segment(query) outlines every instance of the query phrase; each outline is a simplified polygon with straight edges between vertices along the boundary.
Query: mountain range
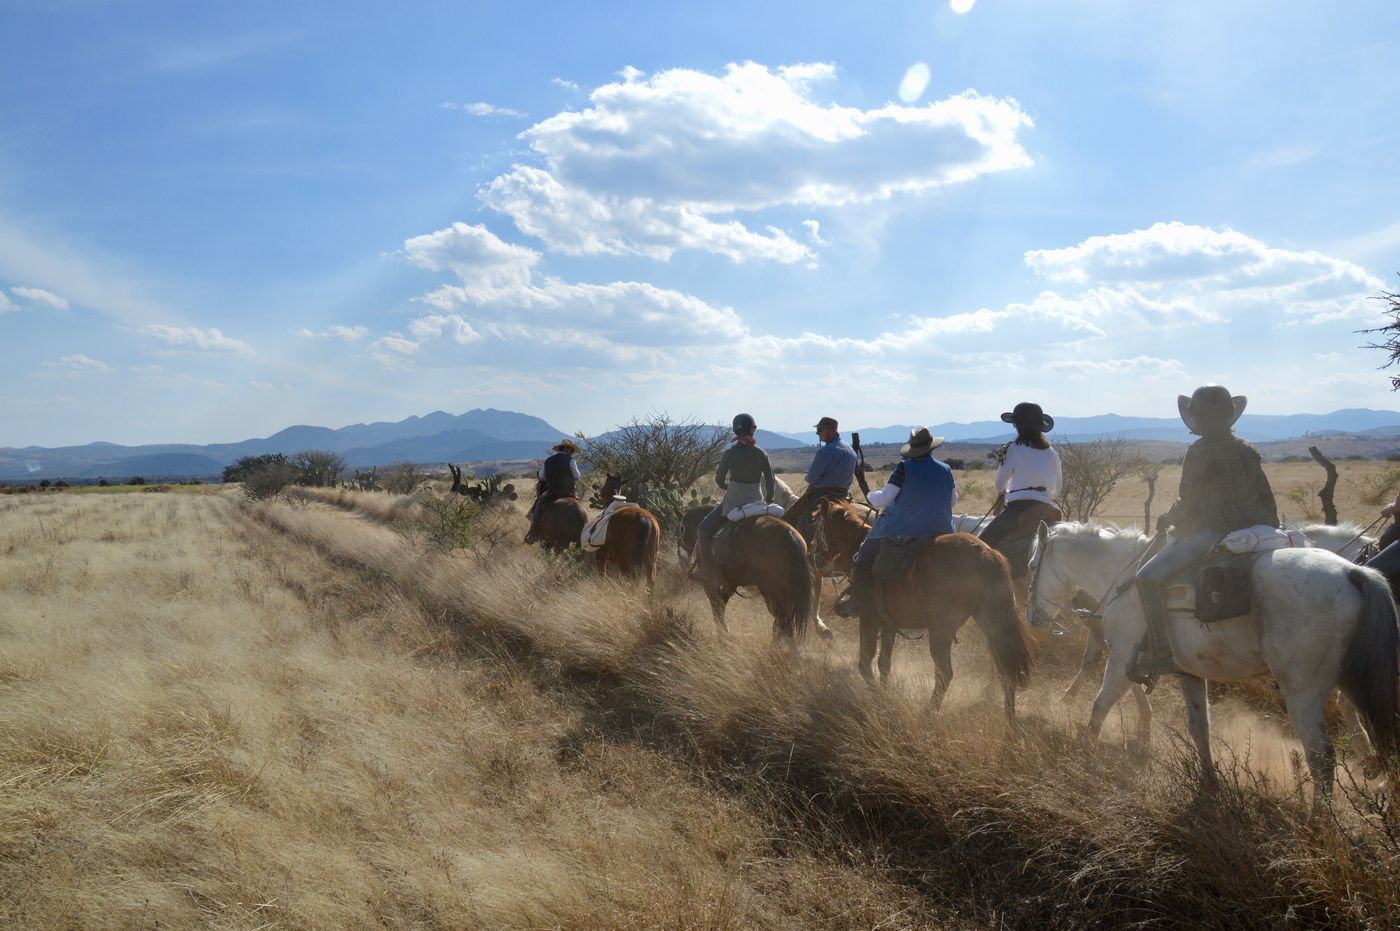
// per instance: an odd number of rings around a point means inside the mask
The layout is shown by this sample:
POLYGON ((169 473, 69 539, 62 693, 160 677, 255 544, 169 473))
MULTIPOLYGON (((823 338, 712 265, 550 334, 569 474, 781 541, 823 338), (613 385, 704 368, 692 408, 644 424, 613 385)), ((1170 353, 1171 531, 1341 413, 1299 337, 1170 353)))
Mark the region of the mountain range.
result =
MULTIPOLYGON (((394 422, 356 424, 336 429, 305 425, 291 426, 268 437, 221 444, 158 444, 129 446, 97 441, 83 446, 0 448, 0 480, 123 479, 138 475, 149 478, 206 478, 219 476, 224 467, 245 456, 323 449, 340 454, 350 468, 365 468, 405 461, 428 464, 533 460, 547 455, 551 446, 568 433, 533 415, 487 408, 455 414, 439 411, 394 422)), ((1257 443, 1315 435, 1356 434, 1400 437, 1400 412, 1348 408, 1327 414, 1244 415, 1235 427, 1241 436, 1257 443)), ((1106 415, 1058 418, 1053 435, 1062 442, 1118 435, 1131 440, 1190 441, 1190 437, 1180 419, 1106 415)), ((1008 425, 998 420, 933 424, 931 431, 954 442, 1002 442, 1014 436, 1008 425)), ((782 433, 760 429, 757 439, 764 448, 781 449, 813 445, 816 437, 810 432, 782 433)), ((911 426, 895 425, 858 430, 864 443, 901 443, 907 440, 911 426)))

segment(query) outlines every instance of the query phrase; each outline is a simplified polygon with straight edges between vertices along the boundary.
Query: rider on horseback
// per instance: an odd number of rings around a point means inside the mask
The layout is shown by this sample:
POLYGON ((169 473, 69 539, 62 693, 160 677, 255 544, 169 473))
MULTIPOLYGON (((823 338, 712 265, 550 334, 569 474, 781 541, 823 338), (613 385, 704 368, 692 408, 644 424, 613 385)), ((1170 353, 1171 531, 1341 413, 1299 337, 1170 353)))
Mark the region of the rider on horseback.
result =
POLYGON ((883 509, 853 560, 850 589, 836 610, 844 617, 855 617, 872 608, 870 593, 874 564, 885 540, 898 537, 921 540, 953 532, 952 512, 957 496, 955 480, 950 466, 931 457, 932 450, 944 442, 944 438, 932 436, 926 426, 912 430, 908 443, 901 448, 902 461, 898 463, 883 487, 870 493, 868 500, 872 507, 883 509))
MULTIPOLYGON (((1023 528, 1033 531, 1039 515, 1058 515, 1053 503, 1062 486, 1062 470, 1059 456, 1043 434, 1054 428, 1054 420, 1037 404, 1022 401, 1010 412, 1001 414, 1001 421, 1015 425, 1018 437, 999 451, 999 466, 994 483, 1002 509, 980 535, 982 541, 1008 556, 1007 540, 1023 528), (1030 529, 1023 526, 1028 521, 1032 522, 1030 529)), ((1017 559, 1012 562, 1017 575, 1024 574, 1027 568, 1017 559)))
POLYGON ((1244 396, 1233 396, 1221 385, 1206 385, 1197 389, 1190 398, 1178 396, 1179 413, 1191 432, 1202 437, 1189 447, 1183 463, 1178 501, 1156 522, 1159 535, 1170 528, 1172 535, 1167 544, 1140 568, 1135 578, 1148 626, 1147 649, 1140 650, 1128 675, 1133 681, 1151 685, 1160 675, 1176 671, 1171 646, 1165 634, 1167 612, 1165 594, 1169 579, 1210 553, 1227 533, 1258 525, 1279 526, 1275 497, 1261 463, 1260 454, 1248 443, 1234 435, 1232 429, 1248 402, 1244 396))
POLYGON ((572 456, 580 450, 576 442, 566 438, 552 448, 552 455, 545 459, 538 472, 537 496, 530 512, 530 526, 525 538, 526 543, 534 542, 537 537, 541 518, 550 504, 557 500, 576 496, 576 484, 580 478, 580 471, 572 456))
POLYGON ((697 538, 697 563, 689 576, 698 581, 708 580, 713 572, 713 537, 723 525, 728 512, 735 508, 760 501, 771 503, 774 495, 774 475, 766 452, 756 444, 754 436, 757 426, 753 416, 742 412, 733 419, 732 425, 735 441, 723 454, 715 475, 716 485, 725 492, 722 502, 699 524, 697 538))
POLYGON ((839 436, 837 419, 827 416, 821 418, 815 426, 817 435, 823 444, 814 457, 805 478, 807 487, 799 498, 785 510, 784 517, 806 540, 810 541, 813 524, 813 512, 822 499, 848 500, 857 465, 857 458, 853 449, 839 436))

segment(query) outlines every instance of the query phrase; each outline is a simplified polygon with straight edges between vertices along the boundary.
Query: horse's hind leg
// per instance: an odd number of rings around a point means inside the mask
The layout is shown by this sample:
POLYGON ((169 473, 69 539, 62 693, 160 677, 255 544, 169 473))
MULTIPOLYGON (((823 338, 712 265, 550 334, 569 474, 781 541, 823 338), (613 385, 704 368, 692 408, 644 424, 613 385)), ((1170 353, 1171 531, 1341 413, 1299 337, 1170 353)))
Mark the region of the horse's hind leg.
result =
POLYGON ((1346 724, 1347 733, 1351 746, 1360 749, 1363 755, 1363 775, 1368 779, 1376 779, 1382 775, 1383 767, 1369 734, 1365 729, 1358 710, 1346 695, 1338 692, 1337 697, 1338 708, 1346 724))
POLYGON ((1145 752, 1150 742, 1150 729, 1152 713, 1150 701, 1145 688, 1140 685, 1134 685, 1131 690, 1136 702, 1138 716, 1137 733, 1137 739, 1141 747, 1145 752))
POLYGON ((1202 774, 1203 781, 1207 788, 1216 788, 1218 784, 1210 743, 1209 701, 1206 680, 1193 676, 1181 676, 1181 687, 1186 703, 1188 715, 1188 729, 1197 748, 1202 774))
POLYGON ((1292 726, 1305 748, 1309 769, 1314 781, 1315 788, 1314 801, 1319 804, 1330 798, 1335 774, 1335 755, 1333 745, 1326 731, 1324 715, 1324 707, 1328 694, 1311 692, 1285 694, 1286 706, 1292 726))
POLYGON ((892 662, 892 653, 895 637, 895 628, 890 621, 881 622, 879 630, 880 644, 878 662, 881 684, 884 685, 888 683, 892 662))
POLYGON ((705 588, 706 594, 711 606, 714 620, 720 630, 721 634, 726 635, 730 633, 725 616, 728 597, 721 592, 717 586, 707 584, 705 588))
POLYGON ((859 642, 858 669, 868 685, 874 687, 875 681, 871 668, 871 664, 876 654, 879 623, 874 619, 862 614, 859 620, 859 642))
POLYGON ((953 671, 951 659, 951 640, 938 638, 931 629, 928 637, 931 658, 935 666, 935 682, 930 704, 934 710, 938 710, 942 704, 953 677, 953 671))

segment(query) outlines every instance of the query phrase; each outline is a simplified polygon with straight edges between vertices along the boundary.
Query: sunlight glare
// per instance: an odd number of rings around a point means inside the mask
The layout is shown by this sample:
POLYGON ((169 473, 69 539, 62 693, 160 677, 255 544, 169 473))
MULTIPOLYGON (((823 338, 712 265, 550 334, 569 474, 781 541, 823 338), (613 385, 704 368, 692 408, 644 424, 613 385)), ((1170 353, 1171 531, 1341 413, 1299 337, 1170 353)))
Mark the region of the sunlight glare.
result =
POLYGON ((976 0, 949 0, 949 5, 952 12, 959 15, 967 14, 975 4, 976 0))
POLYGON ((908 68, 899 86, 898 93, 900 98, 904 103, 911 104, 917 101, 924 93, 931 79, 931 71, 929 65, 923 62, 917 62, 908 68))

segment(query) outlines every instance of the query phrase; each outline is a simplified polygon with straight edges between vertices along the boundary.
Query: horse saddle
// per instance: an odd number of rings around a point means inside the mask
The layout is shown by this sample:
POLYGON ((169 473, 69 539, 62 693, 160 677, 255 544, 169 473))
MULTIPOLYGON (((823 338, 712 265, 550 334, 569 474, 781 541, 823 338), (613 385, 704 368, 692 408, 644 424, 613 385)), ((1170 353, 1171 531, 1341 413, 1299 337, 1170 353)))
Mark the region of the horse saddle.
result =
POLYGON ((1035 502, 1034 505, 1022 511, 1011 530, 1009 535, 1033 534, 1037 531, 1039 524, 1043 522, 1052 525, 1059 523, 1063 520, 1063 513, 1057 505, 1047 502, 1035 502))
POLYGON ((1218 550, 1205 559, 1184 570, 1172 579, 1166 590, 1168 611, 1192 613, 1201 623, 1211 623, 1248 614, 1252 607, 1252 566, 1257 553, 1234 554, 1224 550, 1218 550))
POLYGON ((736 520, 726 520, 719 530, 715 533, 711 540, 711 555, 715 565, 725 565, 732 555, 734 544, 740 535, 740 528, 752 525, 757 518, 765 515, 760 514, 736 520))
POLYGON ((927 538, 907 537, 887 537, 882 541, 872 567, 872 575, 878 579, 894 579, 905 575, 912 567, 916 558, 919 545, 927 538))

